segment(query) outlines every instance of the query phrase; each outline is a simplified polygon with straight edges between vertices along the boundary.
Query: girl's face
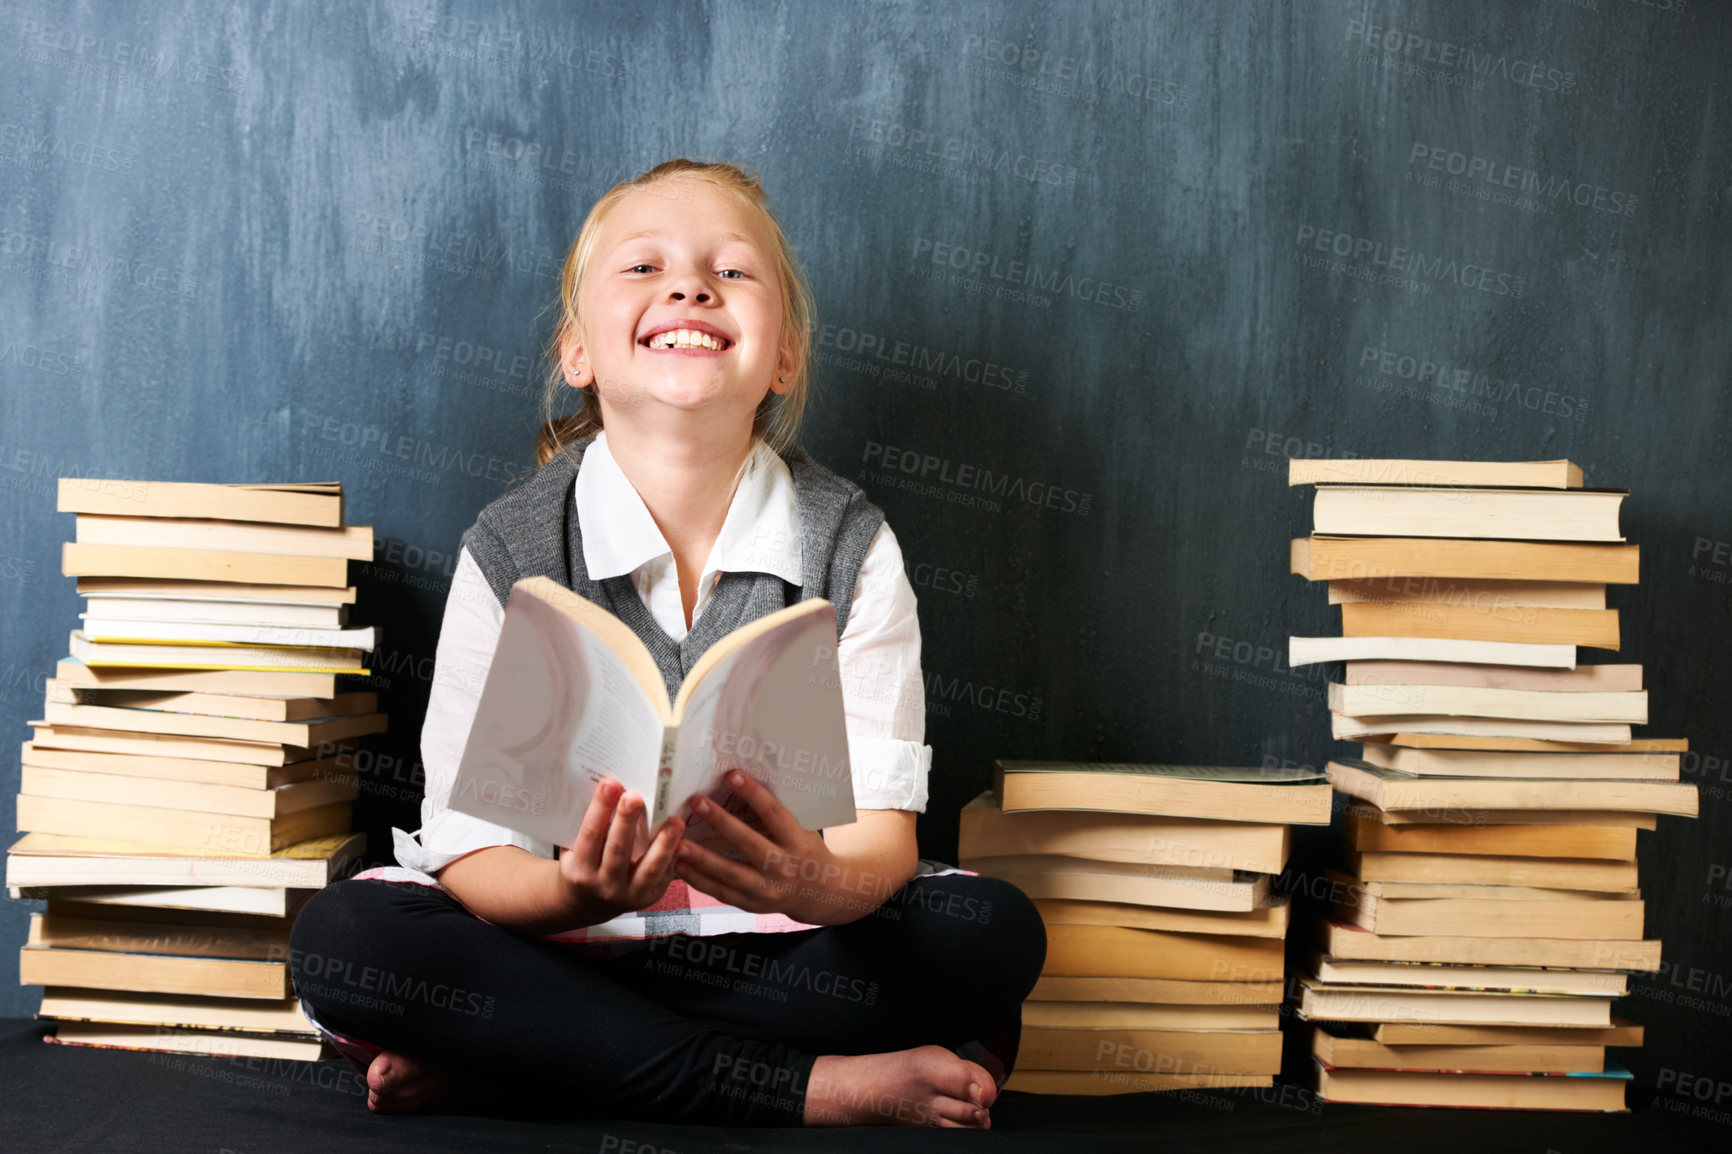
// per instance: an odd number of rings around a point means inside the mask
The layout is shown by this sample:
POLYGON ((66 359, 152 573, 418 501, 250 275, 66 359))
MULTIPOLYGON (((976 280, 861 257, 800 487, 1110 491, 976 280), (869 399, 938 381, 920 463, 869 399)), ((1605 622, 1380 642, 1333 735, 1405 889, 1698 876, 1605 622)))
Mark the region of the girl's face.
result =
POLYGON ((605 424, 666 409, 698 411, 743 422, 747 429, 767 389, 784 393, 789 366, 782 340, 782 289, 776 277, 772 243, 758 214, 738 197, 704 180, 676 177, 631 192, 614 207, 603 226, 579 292, 583 330, 565 351, 566 378, 576 386, 597 385, 605 424))

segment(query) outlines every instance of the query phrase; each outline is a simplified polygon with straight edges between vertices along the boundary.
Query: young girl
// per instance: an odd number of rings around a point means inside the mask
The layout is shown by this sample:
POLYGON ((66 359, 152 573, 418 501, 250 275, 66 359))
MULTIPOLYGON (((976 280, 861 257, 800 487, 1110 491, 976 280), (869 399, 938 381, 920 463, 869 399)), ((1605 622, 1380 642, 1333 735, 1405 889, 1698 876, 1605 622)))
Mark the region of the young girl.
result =
POLYGON ((1015 1055, 1021 1007, 1044 961, 1045 935, 1032 903, 1011 885, 917 859, 914 816, 925 809, 928 761, 915 601, 895 538, 864 494, 794 446, 810 365, 811 298, 758 182, 732 165, 673 160, 607 192, 592 209, 565 262, 548 390, 581 389, 584 409, 541 428, 536 475, 486 508, 466 535, 446 608, 422 745, 427 783, 419 841, 394 830, 399 866, 372 870, 315 894, 293 927, 291 965, 304 1010, 367 1074, 371 1109, 392 1113, 457 1101, 548 1102, 604 1116, 761 1125, 894 1123, 982 1128, 1015 1055), (748 621, 814 595, 834 603, 858 820, 821 831, 804 831, 768 789, 735 770, 727 808, 701 797, 632 855, 645 823, 645 802, 610 779, 596 793, 572 847, 562 849, 448 809, 447 803, 513 581, 543 574, 610 609, 646 641, 672 692, 707 645, 748 621))

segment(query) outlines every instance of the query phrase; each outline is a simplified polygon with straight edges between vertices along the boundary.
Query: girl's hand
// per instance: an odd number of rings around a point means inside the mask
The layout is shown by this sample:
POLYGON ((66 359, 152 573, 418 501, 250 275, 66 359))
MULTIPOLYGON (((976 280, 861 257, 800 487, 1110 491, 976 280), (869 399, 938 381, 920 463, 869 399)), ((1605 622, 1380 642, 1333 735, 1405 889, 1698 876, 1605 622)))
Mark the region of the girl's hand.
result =
POLYGON ((573 846, 559 852, 560 879, 570 888, 567 897, 580 925, 593 925, 623 913, 643 908, 659 900, 671 880, 675 854, 686 825, 678 815, 669 818, 638 861, 632 861, 631 852, 645 809, 643 800, 610 777, 597 786, 573 846))
POLYGON ((882 898, 854 893, 849 874, 855 872, 841 865, 818 831, 806 830, 768 788, 737 768, 726 775, 725 783, 756 812, 765 830, 761 833, 702 795, 692 803, 692 821, 706 821, 726 847, 738 851, 744 860, 736 860, 684 838, 678 845, 675 873, 693 888, 748 912, 780 912, 795 920, 816 925, 840 924, 858 919, 881 903, 882 898))

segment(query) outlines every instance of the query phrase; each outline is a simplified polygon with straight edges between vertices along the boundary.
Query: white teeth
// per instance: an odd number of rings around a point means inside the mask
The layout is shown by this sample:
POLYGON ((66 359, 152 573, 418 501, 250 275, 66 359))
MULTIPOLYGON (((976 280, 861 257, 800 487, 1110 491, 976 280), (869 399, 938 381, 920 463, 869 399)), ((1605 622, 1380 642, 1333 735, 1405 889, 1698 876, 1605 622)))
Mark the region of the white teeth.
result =
POLYGON ((719 352, 723 346, 719 339, 698 330, 675 329, 653 335, 647 342, 651 349, 681 348, 703 348, 719 352))

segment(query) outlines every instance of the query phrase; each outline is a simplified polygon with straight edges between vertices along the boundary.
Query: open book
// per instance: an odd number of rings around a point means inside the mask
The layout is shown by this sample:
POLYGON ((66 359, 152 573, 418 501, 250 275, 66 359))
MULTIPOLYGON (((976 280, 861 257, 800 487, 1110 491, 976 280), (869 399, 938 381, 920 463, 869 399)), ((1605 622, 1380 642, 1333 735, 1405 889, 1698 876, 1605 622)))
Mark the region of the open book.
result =
POLYGON ((574 842, 594 789, 608 775, 646 799, 648 821, 634 850, 699 793, 726 805, 732 796, 721 777, 737 766, 770 788, 807 830, 849 823, 856 819, 837 656, 834 607, 824 599, 809 599, 751 622, 715 642, 693 665, 672 704, 653 656, 629 626, 601 607, 543 576, 516 582, 510 594, 498 642, 451 795, 451 808, 566 848, 574 842))

